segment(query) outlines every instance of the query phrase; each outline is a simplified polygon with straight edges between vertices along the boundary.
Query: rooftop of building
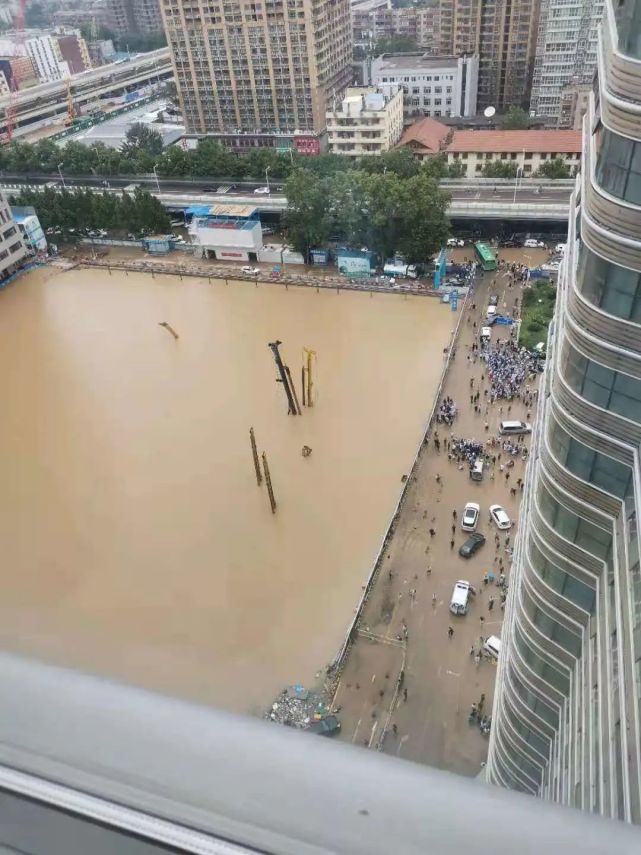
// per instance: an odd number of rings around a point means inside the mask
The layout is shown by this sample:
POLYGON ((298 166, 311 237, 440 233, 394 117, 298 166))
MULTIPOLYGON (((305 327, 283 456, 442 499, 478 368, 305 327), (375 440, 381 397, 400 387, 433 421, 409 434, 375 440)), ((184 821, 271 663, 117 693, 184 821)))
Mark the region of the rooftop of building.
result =
POLYGON ((410 145, 414 148, 419 147, 435 153, 441 150, 447 138, 451 131, 448 127, 435 119, 426 117, 413 124, 405 130, 398 144, 400 146, 410 145))
POLYGON ((378 71, 388 70, 392 71, 396 69, 408 69, 426 70, 440 68, 456 68, 458 61, 458 56, 446 55, 435 56, 425 52, 412 52, 410 53, 391 53, 383 54, 375 58, 378 71))
POLYGON ((380 112, 385 110, 387 106, 394 97, 398 96, 402 97, 402 89, 394 84, 389 86, 378 86, 348 87, 342 100, 340 106, 336 106, 334 110, 328 111, 327 116, 356 116, 363 112, 380 112))
POLYGON ((582 132, 578 130, 459 130, 454 132, 445 150, 454 153, 476 152, 497 153, 535 153, 556 152, 580 154, 582 149, 582 132))

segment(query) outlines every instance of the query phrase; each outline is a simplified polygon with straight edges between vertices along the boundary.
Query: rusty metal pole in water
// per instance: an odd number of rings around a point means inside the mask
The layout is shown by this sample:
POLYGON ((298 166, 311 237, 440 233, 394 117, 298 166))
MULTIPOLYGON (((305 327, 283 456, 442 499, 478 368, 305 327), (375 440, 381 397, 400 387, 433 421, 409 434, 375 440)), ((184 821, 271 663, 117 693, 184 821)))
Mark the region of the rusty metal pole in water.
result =
POLYGON ((250 427, 250 439, 253 459, 257 481, 257 484, 260 486, 262 482, 262 477, 256 443, 254 431, 253 427, 250 427))
POLYGON ((266 454, 264 451, 262 454, 263 467, 268 494, 269 496, 272 513, 275 514, 277 506, 274 495, 266 454))
POLYGON ((302 415, 302 413, 295 386, 293 382, 289 366, 285 365, 285 369, 289 382, 294 400, 297 410, 297 415, 302 415))

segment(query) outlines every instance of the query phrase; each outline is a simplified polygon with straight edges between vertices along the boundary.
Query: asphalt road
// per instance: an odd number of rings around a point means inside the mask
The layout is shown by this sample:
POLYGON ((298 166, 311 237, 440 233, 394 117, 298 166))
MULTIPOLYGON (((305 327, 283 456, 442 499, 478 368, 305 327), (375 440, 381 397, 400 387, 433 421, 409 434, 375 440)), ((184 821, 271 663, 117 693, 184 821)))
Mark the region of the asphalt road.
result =
MULTIPOLYGON (((525 473, 525 463, 518 457, 507 483, 498 465, 480 483, 471 481, 466 468, 459 470, 455 462, 449 462, 442 444, 439 453, 431 440, 423 450, 373 591, 363 613, 360 633, 349 656, 333 703, 341 707, 342 739, 359 745, 377 746, 387 719, 397 732, 388 731, 383 743, 383 751, 469 776, 477 775, 486 756, 488 741, 468 719, 469 707, 485 693, 485 711, 491 713, 496 666, 485 658, 477 665, 469 650, 479 647, 479 636, 500 635, 503 613, 499 607, 499 587, 483 585, 483 575, 490 570, 497 572, 501 558, 509 575, 509 557, 505 550, 505 535, 495 547, 495 530, 488 520, 488 505, 501 504, 516 524, 509 533, 512 544, 518 527, 520 492, 511 495, 510 490, 525 473), (458 556, 458 549, 467 536, 459 527, 465 502, 474 500, 482 506, 478 530, 485 534, 488 542, 468 561, 458 556), (452 590, 457 579, 469 580, 478 590, 467 616, 455 617, 448 611, 452 590), (395 688, 402 667, 407 698, 395 688), (487 605, 490 595, 496 598, 493 610, 487 605), (448 626, 454 629, 453 638, 448 638, 448 626), (454 509, 459 517, 453 522, 454 509)), ((435 425, 442 440, 451 436, 481 440, 497 435, 500 420, 507 417, 507 402, 498 401, 489 407, 489 413, 476 414, 470 402, 470 392, 488 388, 482 362, 468 363, 467 356, 481 324, 490 291, 499 295, 499 309, 512 310, 515 297, 521 298, 521 287, 508 288, 504 274, 485 274, 475 293, 476 312, 468 308, 461 323, 454 360, 448 370, 442 396, 452 396, 460 411, 452 427, 435 425), (487 417, 489 432, 483 428, 487 417)), ((518 401, 512 403, 509 418, 526 420, 526 408, 518 401)), ((493 340, 509 337, 510 326, 493 326, 493 340)), ((514 261, 523 250, 501 250, 501 255, 514 261)))
MULTIPOLYGON (((266 185, 254 182, 237 182, 211 179, 203 181, 197 180, 163 179, 156 180, 153 176, 128 176, 105 179, 100 177, 72 177, 63 175, 64 184, 69 187, 108 187, 113 189, 124 188, 133 184, 145 187, 153 192, 159 190, 166 193, 191 191, 195 194, 214 194, 219 187, 229 187, 233 184, 236 188, 223 193, 226 198, 245 196, 266 185)), ((443 185, 454 201, 477 200, 509 202, 515 200, 515 184, 507 185, 495 185, 480 187, 471 181, 469 187, 453 187, 449 184, 443 185)), ((541 186, 540 192, 533 186, 528 186, 526 182, 521 182, 516 189, 516 201, 522 203, 543 204, 547 202, 559 203, 570 200, 571 188, 564 185, 554 187, 552 183, 541 186)), ((32 176, 3 174, 0 178, 2 184, 41 185, 54 181, 62 184, 60 174, 32 176)), ((272 199, 281 197, 282 183, 271 182, 272 199)), ((257 204, 266 197, 256 193, 257 204)))

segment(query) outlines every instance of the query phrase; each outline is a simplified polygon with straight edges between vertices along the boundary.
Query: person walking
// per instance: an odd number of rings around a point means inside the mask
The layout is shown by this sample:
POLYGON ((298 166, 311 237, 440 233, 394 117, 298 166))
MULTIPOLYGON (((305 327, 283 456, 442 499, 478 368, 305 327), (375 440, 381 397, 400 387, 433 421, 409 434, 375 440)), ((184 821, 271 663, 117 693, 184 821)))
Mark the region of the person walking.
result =
POLYGON ((448 628, 448 638, 450 639, 452 638, 454 634, 454 630, 452 626, 450 625, 448 628))
POLYGON ((490 596, 489 600, 488 601, 488 610, 491 611, 493 610, 495 600, 493 596, 490 596))
POLYGON ((433 593, 432 596, 432 605, 435 606, 437 601, 437 597, 436 593, 433 593))
POLYGON ((403 690, 403 696, 404 702, 407 702, 408 696, 408 692, 406 686, 403 690))
POLYGON ((432 528, 430 528, 429 531, 430 537, 434 537, 436 533, 434 529, 432 528))
POLYGON ((455 541, 453 537, 450 542, 450 546, 451 550, 453 550, 455 543, 455 541))

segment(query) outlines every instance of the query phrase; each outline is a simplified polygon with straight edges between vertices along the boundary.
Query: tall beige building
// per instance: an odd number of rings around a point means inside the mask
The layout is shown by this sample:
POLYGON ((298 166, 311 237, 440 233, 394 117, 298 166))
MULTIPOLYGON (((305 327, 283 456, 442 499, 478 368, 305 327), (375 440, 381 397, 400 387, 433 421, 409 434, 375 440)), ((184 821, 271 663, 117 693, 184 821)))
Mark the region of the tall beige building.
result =
POLYGON ((162 9, 168 41, 172 52, 178 91, 188 132, 255 136, 258 144, 268 136, 275 141, 280 134, 319 134, 324 130, 326 109, 340 99, 351 78, 351 59, 352 45, 349 0, 162 0, 162 9))
POLYGON ((499 112, 514 104, 528 108, 536 48, 540 0, 440 0, 441 14, 440 23, 442 40, 449 42, 448 51, 453 54, 473 53, 479 55, 478 106, 479 111, 488 106, 495 106, 499 112))

